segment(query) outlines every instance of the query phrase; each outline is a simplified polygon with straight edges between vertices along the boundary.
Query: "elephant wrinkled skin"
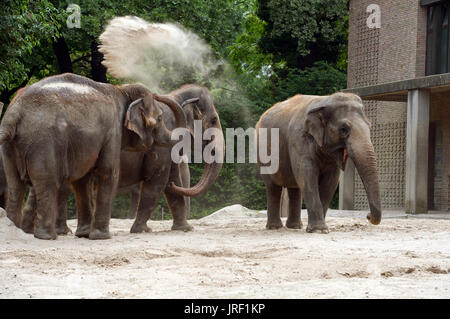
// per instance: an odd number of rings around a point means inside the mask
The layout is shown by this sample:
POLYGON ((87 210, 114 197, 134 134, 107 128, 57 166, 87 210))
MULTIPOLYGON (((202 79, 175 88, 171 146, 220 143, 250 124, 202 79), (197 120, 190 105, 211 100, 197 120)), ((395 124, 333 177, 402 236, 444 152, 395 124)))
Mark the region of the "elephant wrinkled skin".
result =
POLYGON ((353 94, 336 93, 330 96, 317 96, 297 95, 283 102, 275 104, 262 115, 256 126, 257 132, 262 128, 268 128, 268 141, 270 141, 270 128, 279 128, 279 170, 273 174, 261 174, 266 186, 268 217, 266 228, 275 229, 282 227, 280 216, 280 199, 282 187, 287 187, 289 199, 289 210, 286 227, 300 229, 302 225, 300 218, 301 198, 303 194, 308 214, 307 232, 329 232, 325 220, 326 212, 338 185, 340 169, 344 169, 347 155, 353 160, 366 190, 370 207, 370 212, 367 217, 372 224, 379 224, 381 220, 381 205, 376 158, 370 135, 369 123, 364 113, 361 99, 353 94))
POLYGON ((62 197, 71 183, 76 195, 78 221, 77 236, 93 239, 110 239, 109 224, 113 200, 119 176, 121 149, 144 153, 153 145, 171 146, 170 133, 162 120, 162 107, 166 107, 161 101, 171 108, 175 115, 178 127, 185 127, 186 119, 180 105, 171 98, 154 95, 141 84, 129 84, 116 86, 96 82, 82 76, 66 73, 46 78, 19 91, 8 108, 0 127, 0 141, 2 145, 3 159, 8 187, 7 206, 7 216, 19 227, 32 227, 35 237, 43 239, 55 239, 57 234, 55 226, 59 208, 58 198, 62 197), (35 218, 22 220, 22 207, 26 183, 33 185, 36 210, 35 218), (95 212, 91 212, 90 200, 95 201, 95 212), (90 194, 94 184, 96 197, 90 194))
MULTIPOLYGON (((187 220, 190 210, 190 196, 197 196, 210 188, 219 174, 222 166, 223 156, 216 162, 210 164, 206 164, 204 173, 198 184, 190 188, 190 174, 188 164, 183 162, 176 164, 171 160, 171 149, 155 143, 146 153, 122 151, 120 158, 120 170, 118 186, 118 193, 132 192, 130 218, 136 218, 130 232, 135 233, 152 231, 146 224, 163 193, 173 216, 172 230, 179 230, 188 231, 193 229, 187 220)), ((216 138, 223 143, 223 137, 219 117, 215 108, 212 97, 206 88, 196 85, 186 85, 168 94, 182 106, 186 119, 186 127, 193 135, 195 119, 202 122, 202 132, 209 128, 217 128, 220 133, 216 138)), ((68 188, 61 188, 57 226, 61 235, 69 232, 66 222, 65 204, 70 192, 68 188)), ((169 130, 173 130, 177 125, 170 109, 166 107, 161 115, 169 130)), ((35 205, 33 192, 31 190, 24 212, 24 216, 32 216, 35 205)), ((33 228, 29 227, 23 231, 29 232, 33 228)), ((32 221, 33 217, 25 218, 32 221)))

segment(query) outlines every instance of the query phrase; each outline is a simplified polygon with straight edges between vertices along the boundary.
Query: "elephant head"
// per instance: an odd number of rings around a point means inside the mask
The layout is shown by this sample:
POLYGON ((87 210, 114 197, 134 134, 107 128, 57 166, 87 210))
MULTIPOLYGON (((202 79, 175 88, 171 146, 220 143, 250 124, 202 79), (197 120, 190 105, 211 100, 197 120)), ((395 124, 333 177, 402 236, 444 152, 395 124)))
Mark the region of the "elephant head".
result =
POLYGON ((163 112, 159 103, 165 103, 174 112, 177 127, 186 127, 186 117, 180 105, 172 98, 168 96, 162 96, 150 93, 147 89, 140 93, 144 96, 135 99, 130 103, 125 114, 124 127, 127 131, 135 134, 127 134, 122 140, 122 149, 129 151, 134 151, 143 152, 151 148, 153 144, 160 146, 171 146, 176 142, 171 140, 171 132, 167 129, 162 116, 163 112))
POLYGON ((318 146, 321 151, 337 161, 339 166, 344 170, 347 157, 350 157, 353 161, 364 185, 368 198, 370 208, 370 212, 367 217, 371 223, 376 225, 380 223, 381 219, 381 201, 377 169, 377 163, 374 150, 370 136, 370 123, 364 113, 362 101, 357 95, 351 94, 337 93, 328 97, 316 100, 312 102, 307 111, 305 122, 305 131, 313 137, 318 146))
MULTIPOLYGON (((168 186, 175 192, 185 196, 196 196, 205 192, 215 181, 221 170, 224 157, 224 138, 219 117, 214 105, 213 99, 207 89, 203 87, 195 85, 186 85, 170 93, 181 105, 186 116, 186 127, 193 138, 194 126, 194 121, 201 121, 202 125, 202 133, 209 128, 215 128, 219 132, 218 136, 214 136, 214 142, 217 144, 216 151, 220 153, 215 155, 216 160, 211 163, 206 163, 202 178, 197 184, 190 188, 183 188, 172 183, 168 186)), ((202 145, 204 148, 206 144, 205 140, 202 145)))

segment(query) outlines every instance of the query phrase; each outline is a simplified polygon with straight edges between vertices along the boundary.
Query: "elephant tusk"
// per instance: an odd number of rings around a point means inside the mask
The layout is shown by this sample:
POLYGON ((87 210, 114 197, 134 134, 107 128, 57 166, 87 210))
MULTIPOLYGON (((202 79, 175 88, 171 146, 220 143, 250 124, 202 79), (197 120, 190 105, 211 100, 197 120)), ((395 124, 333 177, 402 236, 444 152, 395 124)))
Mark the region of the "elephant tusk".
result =
POLYGON ((344 148, 342 163, 342 168, 345 169, 346 162, 348 157, 348 153, 347 148, 344 148))

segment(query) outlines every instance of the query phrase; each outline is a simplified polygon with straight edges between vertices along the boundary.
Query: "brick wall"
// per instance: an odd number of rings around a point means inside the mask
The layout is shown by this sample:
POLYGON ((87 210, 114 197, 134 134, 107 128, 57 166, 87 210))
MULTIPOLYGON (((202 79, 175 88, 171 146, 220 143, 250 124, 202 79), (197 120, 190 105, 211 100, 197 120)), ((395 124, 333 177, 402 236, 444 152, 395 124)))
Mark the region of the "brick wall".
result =
MULTIPOLYGON (((418 25, 424 19, 422 9, 419 5, 419 0, 404 0, 400 1, 380 0, 351 0, 350 6, 348 80, 348 88, 371 85, 414 78, 417 74, 424 73, 424 63, 421 59, 421 54, 425 54, 425 46, 417 40, 422 36, 426 39, 425 29, 418 31, 422 26, 418 25), (370 4, 379 4, 381 11, 381 29, 368 29, 366 21, 369 14, 365 11, 370 4)), ((406 103, 367 101, 365 105, 366 114, 372 122, 371 134, 377 158, 382 199, 382 205, 384 209, 398 209, 404 207, 405 177, 406 125, 406 103)), ((354 202, 356 209, 368 209, 367 197, 362 182, 356 173, 354 202)))
POLYGON ((349 44, 348 61, 348 87, 357 87, 402 80, 413 78, 417 76, 423 76, 425 72, 426 36, 426 9, 420 7, 419 0, 403 0, 399 1, 385 0, 350 0, 349 44), (370 14, 365 11, 370 4, 379 4, 381 11, 381 29, 368 29, 366 22, 370 14))

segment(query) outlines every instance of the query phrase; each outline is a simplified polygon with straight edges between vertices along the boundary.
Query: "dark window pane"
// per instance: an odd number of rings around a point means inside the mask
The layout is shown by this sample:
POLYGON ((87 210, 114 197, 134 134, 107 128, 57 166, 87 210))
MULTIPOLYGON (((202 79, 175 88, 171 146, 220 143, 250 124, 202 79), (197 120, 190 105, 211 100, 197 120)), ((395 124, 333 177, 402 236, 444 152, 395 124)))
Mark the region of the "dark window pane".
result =
POLYGON ((441 54, 440 61, 441 61, 440 72, 438 73, 446 73, 447 71, 447 65, 448 43, 448 8, 447 4, 442 6, 443 19, 441 37, 441 54))
POLYGON ((450 33, 449 18, 450 4, 447 0, 441 3, 441 4, 428 7, 427 18, 427 32, 426 55, 426 75, 429 75, 445 73, 450 71, 450 56, 449 52, 450 40, 450 33))
POLYGON ((441 50, 442 23, 442 6, 439 5, 434 8, 435 11, 433 15, 433 44, 432 42, 433 48, 433 74, 437 74, 440 72, 441 50))
POLYGON ((429 75, 433 73, 432 67, 433 63, 432 64, 433 50, 433 21, 434 7, 429 7, 428 9, 427 26, 427 38, 426 59, 426 75, 429 75))

